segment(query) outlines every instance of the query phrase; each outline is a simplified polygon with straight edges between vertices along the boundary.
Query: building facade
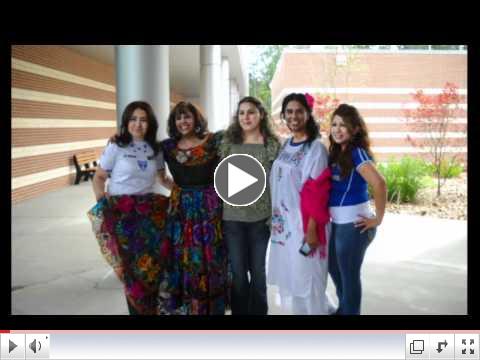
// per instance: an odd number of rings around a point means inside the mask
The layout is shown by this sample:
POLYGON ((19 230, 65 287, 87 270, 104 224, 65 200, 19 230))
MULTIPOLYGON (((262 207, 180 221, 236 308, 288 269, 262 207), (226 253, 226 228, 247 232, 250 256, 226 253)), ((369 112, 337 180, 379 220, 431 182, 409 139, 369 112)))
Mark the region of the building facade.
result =
POLYGON ((304 49, 285 49, 277 65, 276 71, 270 85, 272 96, 272 116, 277 127, 282 126, 279 117, 282 99, 291 92, 307 92, 314 94, 335 97, 342 103, 348 103, 357 107, 365 119, 372 141, 373 151, 378 161, 386 161, 391 158, 399 158, 407 155, 427 157, 428 149, 415 146, 406 138, 408 134, 418 145, 429 135, 421 129, 413 129, 407 123, 405 110, 417 108, 411 94, 420 88, 427 94, 439 94, 447 82, 454 83, 458 88, 461 100, 460 109, 447 129, 448 153, 456 156, 462 161, 466 161, 467 147, 467 51, 462 48, 454 51, 436 50, 400 50, 396 48, 365 50, 327 49, 320 47, 311 46, 304 49))
POLYGON ((94 149, 99 155, 109 139, 116 131, 118 122, 124 107, 132 100, 145 100, 152 104, 159 123, 158 140, 165 138, 167 117, 172 106, 180 100, 190 101, 198 106, 206 116, 210 130, 218 130, 227 126, 240 97, 248 94, 248 77, 244 51, 240 45, 152 45, 147 46, 89 45, 16 45, 11 48, 12 70, 11 108, 12 170, 12 204, 49 191, 72 185, 75 175, 73 156, 78 151, 94 149))

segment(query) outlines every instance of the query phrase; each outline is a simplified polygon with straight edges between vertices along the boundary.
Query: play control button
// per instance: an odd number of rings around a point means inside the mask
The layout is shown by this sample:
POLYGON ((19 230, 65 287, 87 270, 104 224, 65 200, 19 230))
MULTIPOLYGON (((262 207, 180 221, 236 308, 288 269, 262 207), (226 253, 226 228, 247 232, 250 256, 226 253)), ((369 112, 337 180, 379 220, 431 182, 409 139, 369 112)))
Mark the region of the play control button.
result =
POLYGON ((17 345, 13 342, 10 340, 9 341, 9 353, 10 353, 19 345, 17 345))
POLYGON ((26 338, 25 334, 11 333, 0 334, 0 359, 17 360, 21 360, 25 359, 26 355, 25 346, 25 340, 26 338))
POLYGON ((266 186, 266 173, 261 163, 252 156, 245 154, 235 154, 227 157, 220 162, 215 171, 214 178, 214 184, 217 194, 227 203, 234 206, 246 206, 251 204, 258 200, 262 195, 266 186))

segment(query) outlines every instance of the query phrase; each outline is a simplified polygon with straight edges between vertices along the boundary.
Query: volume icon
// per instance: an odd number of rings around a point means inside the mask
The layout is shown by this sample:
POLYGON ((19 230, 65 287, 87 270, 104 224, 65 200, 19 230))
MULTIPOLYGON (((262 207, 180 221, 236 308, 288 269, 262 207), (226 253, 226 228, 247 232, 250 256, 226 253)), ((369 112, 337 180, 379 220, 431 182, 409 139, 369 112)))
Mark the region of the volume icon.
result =
POLYGON ((41 350, 41 342, 35 339, 29 344, 29 348, 35 353, 41 350))

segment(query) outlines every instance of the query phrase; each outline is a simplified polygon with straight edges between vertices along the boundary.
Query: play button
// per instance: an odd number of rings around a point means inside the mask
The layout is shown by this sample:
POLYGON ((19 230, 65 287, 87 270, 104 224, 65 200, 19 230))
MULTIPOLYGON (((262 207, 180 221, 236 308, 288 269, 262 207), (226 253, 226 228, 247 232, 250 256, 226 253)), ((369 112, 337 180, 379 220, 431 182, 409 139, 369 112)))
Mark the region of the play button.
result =
POLYGON ((25 344, 26 334, 18 334, 16 333, 12 334, 10 333, 0 334, 0 359, 25 359, 25 344))
POLYGON ((227 157, 220 162, 215 171, 214 178, 214 185, 217 193, 223 201, 233 206, 246 206, 251 204, 258 200, 262 195, 266 186, 266 174, 264 169, 260 162, 252 156, 245 154, 235 154, 227 157))
POLYGON ((15 343, 10 340, 9 341, 9 353, 10 353, 18 346, 15 343))
POLYGON ((228 162, 228 196, 229 198, 258 181, 258 179, 234 165, 228 162))

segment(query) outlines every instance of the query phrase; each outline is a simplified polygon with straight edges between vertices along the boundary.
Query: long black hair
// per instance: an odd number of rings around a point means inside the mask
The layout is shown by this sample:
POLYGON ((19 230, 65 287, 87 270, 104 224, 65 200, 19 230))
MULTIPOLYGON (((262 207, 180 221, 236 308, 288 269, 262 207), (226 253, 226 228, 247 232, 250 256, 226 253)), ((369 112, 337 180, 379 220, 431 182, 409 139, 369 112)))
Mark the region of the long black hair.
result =
POLYGON ((263 137, 264 141, 264 145, 267 146, 267 142, 270 137, 278 142, 278 139, 271 129, 268 112, 266 110, 261 101, 254 97, 250 96, 246 96, 240 100, 237 106, 237 109, 232 122, 228 128, 225 133, 226 138, 231 142, 235 144, 242 144, 244 140, 243 130, 242 129, 239 122, 239 115, 240 105, 244 103, 251 103, 257 108, 260 113, 260 131, 263 137))
POLYGON ((373 154, 370 148, 370 141, 366 125, 358 110, 353 106, 346 104, 340 104, 331 116, 331 122, 333 122, 334 117, 337 116, 341 117, 351 137, 344 151, 340 145, 335 142, 331 134, 329 136, 329 140, 330 144, 329 149, 329 164, 337 164, 340 168, 341 178, 345 178, 350 173, 354 166, 352 156, 352 148, 357 147, 364 149, 371 158, 374 159, 373 154))
POLYGON ((193 104, 189 102, 182 101, 177 103, 170 113, 168 119, 168 133, 169 137, 179 141, 182 135, 178 130, 176 124, 176 120, 181 114, 192 113, 194 120, 194 131, 196 138, 203 139, 206 135, 208 131, 207 125, 207 121, 201 113, 193 104))
POLYGON ((291 93, 284 98, 282 102, 281 114, 282 118, 285 118, 285 111, 287 106, 289 102, 293 101, 297 101, 299 103, 304 107, 307 112, 308 116, 305 129, 307 134, 307 143, 310 143, 316 139, 321 137, 318 124, 316 122, 313 116, 312 110, 309 106, 305 95, 301 93, 291 93))
POLYGON ((144 111, 147 115, 147 119, 148 125, 144 140, 148 143, 153 150, 155 155, 157 155, 159 151, 159 145, 156 138, 157 134, 158 126, 157 120, 153 110, 149 103, 142 101, 133 101, 126 106, 122 114, 120 130, 119 134, 114 135, 112 141, 121 147, 126 147, 134 140, 128 130, 128 124, 135 110, 140 109, 144 111))

